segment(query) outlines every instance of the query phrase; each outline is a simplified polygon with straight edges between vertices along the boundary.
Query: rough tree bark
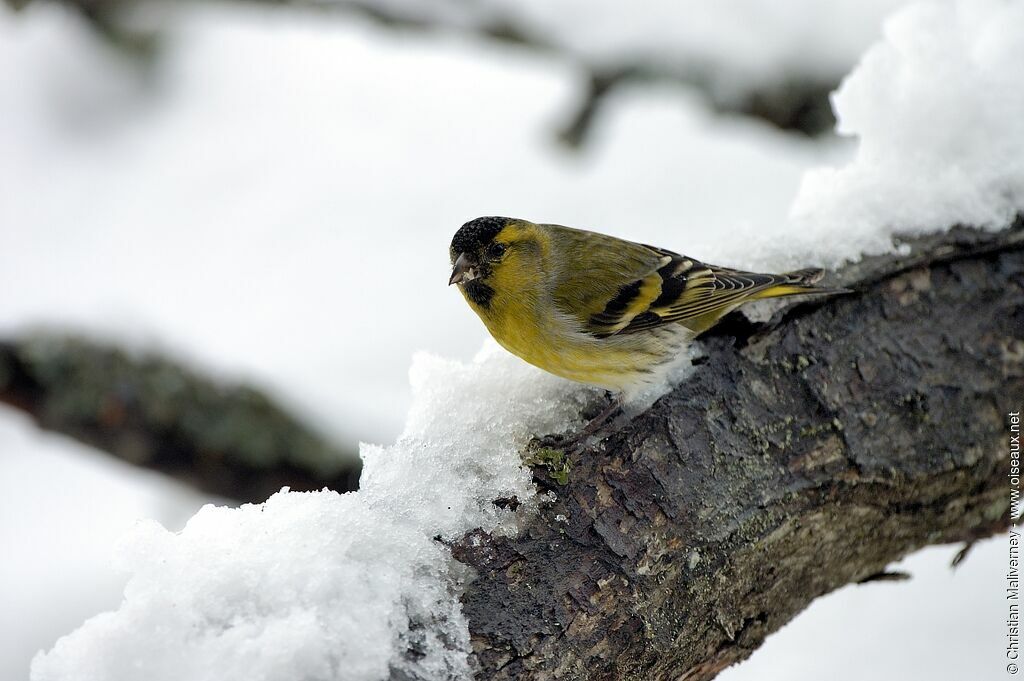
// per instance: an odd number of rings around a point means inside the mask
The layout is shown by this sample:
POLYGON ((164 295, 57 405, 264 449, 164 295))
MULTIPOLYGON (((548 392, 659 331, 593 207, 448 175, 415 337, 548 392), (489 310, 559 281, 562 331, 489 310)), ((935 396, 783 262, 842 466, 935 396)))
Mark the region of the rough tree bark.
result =
POLYGON ((840 271, 838 281, 857 293, 787 310, 763 327, 734 323, 704 342, 708 357, 696 373, 634 421, 595 446, 568 454, 569 482, 560 487, 538 468, 537 479, 558 494, 515 538, 466 537, 453 552, 477 573, 461 598, 472 634, 473 658, 480 679, 711 679, 727 666, 744 659, 813 600, 843 585, 886 576, 885 565, 925 545, 978 540, 1008 527, 1008 413, 1024 407, 1024 221, 996 234, 960 229, 916 242, 913 256, 873 258, 840 271))

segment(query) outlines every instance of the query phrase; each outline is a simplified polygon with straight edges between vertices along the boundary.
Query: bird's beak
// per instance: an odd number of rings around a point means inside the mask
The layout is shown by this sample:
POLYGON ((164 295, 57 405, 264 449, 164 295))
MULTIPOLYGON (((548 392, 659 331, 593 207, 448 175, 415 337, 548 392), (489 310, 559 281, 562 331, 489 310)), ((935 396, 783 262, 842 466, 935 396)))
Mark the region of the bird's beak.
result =
POLYGON ((479 276, 474 263, 467 258, 465 253, 461 253, 457 258, 453 266, 453 270, 449 281, 449 285, 471 281, 479 276))

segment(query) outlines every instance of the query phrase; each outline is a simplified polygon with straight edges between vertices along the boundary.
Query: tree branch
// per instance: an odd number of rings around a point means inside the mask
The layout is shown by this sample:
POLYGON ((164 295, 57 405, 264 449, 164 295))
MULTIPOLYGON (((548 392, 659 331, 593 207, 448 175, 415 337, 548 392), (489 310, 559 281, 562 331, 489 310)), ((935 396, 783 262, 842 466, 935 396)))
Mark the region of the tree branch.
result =
POLYGON ((696 373, 627 426, 586 451, 568 453, 569 483, 555 488, 557 496, 516 538, 469 536, 454 548, 456 557, 477 571, 461 599, 472 633, 473 657, 480 679, 708 679, 746 657, 813 600, 846 584, 893 578, 886 565, 928 544, 974 541, 1008 528, 1007 415, 1024 405, 1024 220, 1011 229, 996 234, 962 229, 914 241, 914 255, 871 258, 839 271, 838 283, 857 289, 855 294, 784 310, 765 326, 731 325, 737 335, 718 334, 704 339, 707 359, 696 373))
MULTIPOLYGON (((583 86, 579 100, 555 137, 572 150, 585 144, 597 113, 613 91, 623 85, 641 83, 667 83, 700 91, 711 108, 719 113, 755 117, 785 131, 816 135, 830 131, 835 123, 828 96, 838 85, 844 73, 839 72, 817 79, 782 73, 773 81, 747 85, 743 90, 728 77, 721 77, 719 65, 692 60, 625 58, 618 62, 598 63, 516 17, 493 6, 478 6, 474 3, 456 4, 443 11, 429 5, 381 3, 374 0, 245 0, 251 4, 302 9, 363 18, 385 30, 458 33, 551 56, 572 66, 580 75, 583 86), (728 88, 721 87, 724 80, 729 80, 728 88)), ((147 13, 135 11, 141 6, 166 4, 166 0, 58 0, 76 10, 105 40, 131 55, 148 59, 157 55, 159 26, 142 26, 139 17, 147 13)), ((3 0, 14 9, 22 9, 33 0, 3 0)))
POLYGON ((0 341, 0 401, 30 414, 41 428, 65 434, 133 464, 158 470, 207 492, 241 501, 261 502, 285 485, 299 491, 330 487, 341 492, 357 488, 360 466, 356 452, 343 450, 321 437, 254 388, 221 386, 166 359, 153 356, 134 357, 122 350, 59 334, 40 334, 13 341, 0 341))

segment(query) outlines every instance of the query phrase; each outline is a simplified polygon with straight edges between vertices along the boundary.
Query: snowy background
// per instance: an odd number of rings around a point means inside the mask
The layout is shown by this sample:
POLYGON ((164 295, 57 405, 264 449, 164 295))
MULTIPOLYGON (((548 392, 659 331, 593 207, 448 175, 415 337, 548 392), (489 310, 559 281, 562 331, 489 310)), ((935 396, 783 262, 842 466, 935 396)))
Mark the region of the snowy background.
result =
MULTIPOLYGON (((802 138, 750 119, 716 116, 698 93, 667 85, 631 86, 613 94, 580 154, 555 145, 552 133, 579 97, 579 75, 565 61, 450 33, 395 33, 351 17, 214 4, 172 13, 163 53, 151 69, 141 72, 104 44, 68 9, 38 2, 19 13, 0 7, 0 337, 38 326, 75 329, 132 347, 158 349, 218 377, 253 381, 340 441, 401 442, 392 448, 368 448, 378 490, 402 488, 388 464, 411 439, 423 445, 424 466, 446 451, 431 439, 429 402, 444 397, 427 389, 413 406, 408 369, 417 350, 468 363, 486 334, 459 296, 447 287, 447 245, 456 227, 479 214, 511 215, 598 229, 726 264, 748 267, 824 263, 887 247, 890 224, 937 228, 959 220, 997 225, 1022 204, 1024 140, 1020 127, 1022 67, 999 62, 1024 40, 1022 4, 982 1, 920 12, 891 25, 890 49, 874 50, 839 97, 846 133, 865 133, 860 150, 848 140, 802 138), (907 142, 914 154, 885 153, 907 142), (916 178, 894 191, 892 177, 916 178), (978 121, 988 109, 1008 115, 978 121)), ((148 518, 176 531, 209 499, 156 475, 122 465, 67 439, 40 433, 22 415, 3 408, 0 412, 0 547, 0 679, 27 679, 30 660, 96 613, 118 609, 130 570, 137 595, 160 581, 144 562, 145 549, 177 556, 148 518)), ((1004 539, 980 544, 956 574, 947 567, 956 547, 927 549, 899 565, 916 576, 908 583, 849 587, 819 601, 723 679, 996 678, 1002 667, 1004 539)), ((611 7, 570 35, 558 34, 567 17, 588 16, 579 2, 521 4, 530 24, 597 60, 644 48, 667 60, 720 60, 725 85, 809 64, 854 66, 858 55, 882 36, 881 19, 897 2, 847 3, 828 13, 809 3, 734 2, 726 3, 651 3, 647 21, 610 17, 611 7)), ((47 659, 48 679, 90 655, 90 635, 47 659)), ((211 508, 198 518, 189 538, 248 523, 244 514, 218 516, 211 508)), ((498 528, 502 518, 482 518, 466 498, 465 515, 435 520, 452 533, 467 523, 498 528)), ((275 496, 283 513, 330 515, 310 494, 303 501, 275 496)), ((475 380, 535 380, 493 358, 475 380)), ((423 360, 416 365, 439 383, 472 365, 423 360)), ((372 487, 357 503, 407 530, 403 511, 374 506, 372 487)), ((545 397, 573 405, 562 385, 545 383, 545 397)), ((489 484, 518 485, 514 469, 489 484)), ((465 480, 465 468, 445 472, 465 480)))

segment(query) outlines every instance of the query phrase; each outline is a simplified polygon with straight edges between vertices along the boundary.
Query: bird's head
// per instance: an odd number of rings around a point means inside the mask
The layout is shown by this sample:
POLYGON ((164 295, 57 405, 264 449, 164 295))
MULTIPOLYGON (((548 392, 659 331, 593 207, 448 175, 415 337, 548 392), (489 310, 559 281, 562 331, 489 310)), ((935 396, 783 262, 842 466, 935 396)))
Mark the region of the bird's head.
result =
POLYGON ((540 258, 542 249, 542 235, 537 225, 524 220, 494 216, 477 218, 466 223, 456 232, 449 249, 453 269, 448 284, 458 284, 467 298, 481 308, 488 308, 497 290, 513 294, 524 291, 541 276, 540 258))

